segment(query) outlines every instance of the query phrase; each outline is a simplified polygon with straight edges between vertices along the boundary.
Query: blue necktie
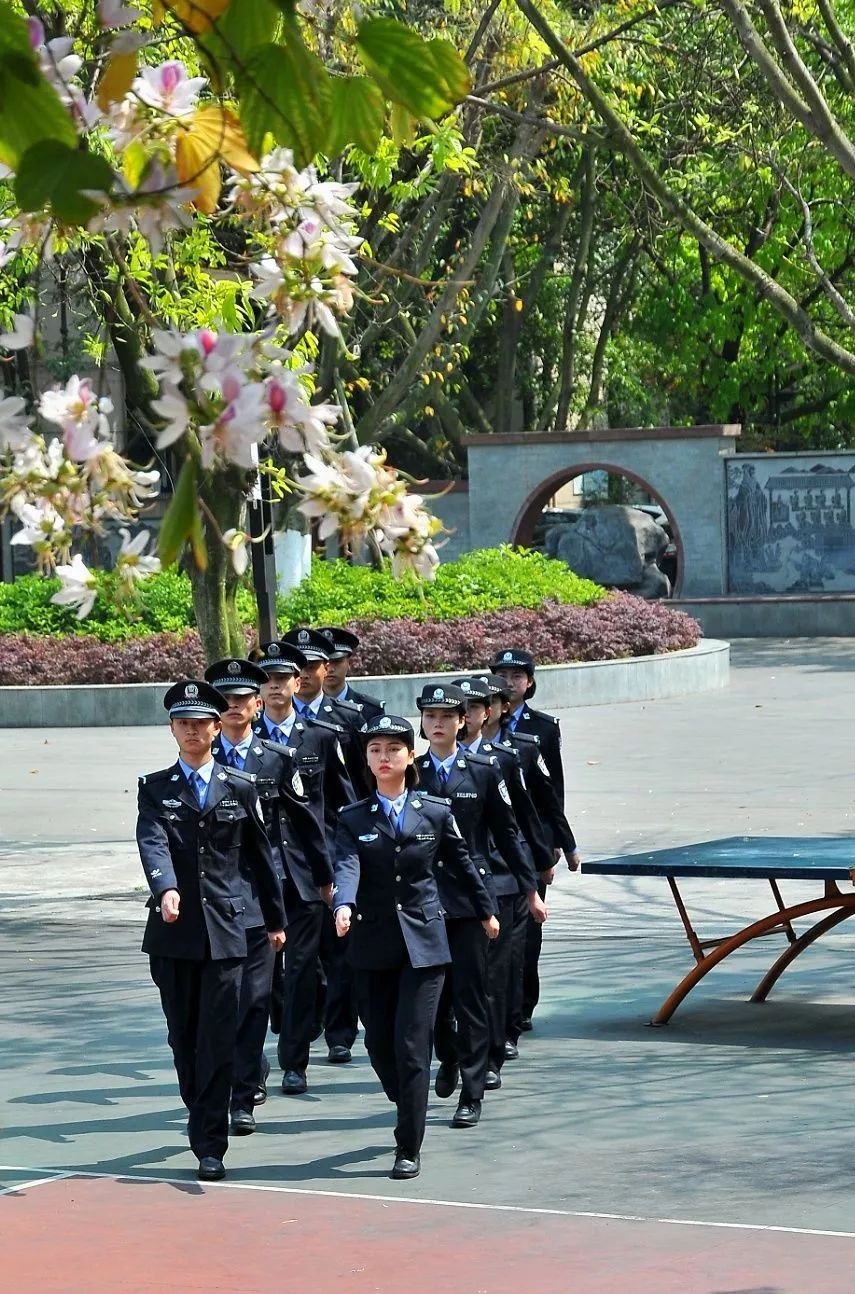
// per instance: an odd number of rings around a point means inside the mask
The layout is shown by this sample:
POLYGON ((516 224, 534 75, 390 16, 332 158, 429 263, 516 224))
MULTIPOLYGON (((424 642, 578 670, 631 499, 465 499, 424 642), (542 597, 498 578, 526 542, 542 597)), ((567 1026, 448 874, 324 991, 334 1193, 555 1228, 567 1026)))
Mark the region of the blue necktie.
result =
POLYGON ((396 812, 394 804, 390 804, 388 816, 391 824, 397 835, 400 833, 401 825, 403 818, 406 805, 406 800, 400 810, 396 812))
POLYGON ((282 731, 278 726, 274 726, 270 731, 270 737, 273 742, 279 744, 285 744, 285 740, 286 740, 282 731))
POLYGON ((438 770, 438 775, 441 786, 445 788, 447 784, 449 775, 447 768, 443 765, 441 765, 438 770))
POLYGON ((245 763, 245 759, 240 753, 236 747, 232 747, 227 756, 227 764, 230 766, 239 770, 243 769, 245 763))
POLYGON ((198 771, 194 771, 190 780, 200 808, 204 807, 206 797, 207 787, 205 780, 198 771))

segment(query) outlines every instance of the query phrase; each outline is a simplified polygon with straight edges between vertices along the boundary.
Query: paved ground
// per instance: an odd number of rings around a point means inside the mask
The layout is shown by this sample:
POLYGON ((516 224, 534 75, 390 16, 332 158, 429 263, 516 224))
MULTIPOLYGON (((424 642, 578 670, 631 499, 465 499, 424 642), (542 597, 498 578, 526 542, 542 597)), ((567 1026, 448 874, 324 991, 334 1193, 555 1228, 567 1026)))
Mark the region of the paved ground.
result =
MULTIPOLYGON (((764 940, 712 973, 667 1029, 650 1030, 645 1021, 690 962, 664 883, 563 875, 554 890, 544 958, 544 998, 536 1027, 475 1131, 450 1131, 448 1103, 432 1100, 422 1178, 402 1188, 388 1180, 392 1118, 359 1046, 348 1069, 328 1067, 319 1051, 306 1098, 270 1097, 256 1135, 233 1144, 228 1159, 232 1187, 203 1190, 195 1184, 159 1009, 139 948, 142 892, 132 840, 135 776, 172 759, 168 730, 4 732, 0 777, 0 1187, 0 1233, 12 1239, 12 1290, 260 1290, 289 1255, 314 1290, 398 1290, 402 1265, 415 1294, 453 1276, 462 1292, 517 1290, 527 1277, 544 1291, 683 1291, 689 1294, 852 1294, 855 1133, 852 1129, 853 940, 844 927, 801 958, 764 1007, 744 1001, 780 943, 764 940), (170 1249, 170 1277, 139 1274, 165 1254, 161 1227, 173 1214, 195 1243, 170 1249)), ((601 856, 742 833, 799 836, 852 832, 850 720, 855 700, 855 641, 745 644, 735 649, 732 687, 720 694, 578 711, 563 716, 572 816, 584 854, 601 856)), ((762 884, 704 881, 685 886, 695 923, 706 936, 769 908, 762 884)))

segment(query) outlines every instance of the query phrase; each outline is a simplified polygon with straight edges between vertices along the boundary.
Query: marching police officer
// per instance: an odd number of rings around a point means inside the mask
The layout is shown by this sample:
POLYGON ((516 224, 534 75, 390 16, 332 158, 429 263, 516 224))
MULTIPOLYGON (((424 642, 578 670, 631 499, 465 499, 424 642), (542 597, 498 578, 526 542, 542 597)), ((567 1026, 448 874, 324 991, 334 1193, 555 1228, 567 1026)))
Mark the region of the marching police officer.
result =
POLYGON ((396 1149, 392 1178, 412 1178, 419 1174, 429 1089, 432 1030, 450 951, 436 876, 450 874, 459 888, 467 892, 471 908, 489 938, 499 933, 492 899, 469 854, 446 801, 414 789, 419 778, 414 766, 414 734, 412 726, 399 716, 381 715, 369 722, 364 733, 369 771, 376 787, 372 795, 340 811, 335 860, 335 920, 340 936, 351 930, 350 952, 368 1055, 386 1094, 397 1106, 396 1149))
MULTIPOLYGON (((472 858, 494 898, 500 930, 489 951, 502 941, 501 926, 503 912, 511 923, 510 897, 521 891, 532 894, 537 910, 546 912, 536 893, 536 878, 529 859, 525 855, 507 789, 495 761, 488 756, 466 752, 458 743, 466 707, 466 695, 459 687, 448 684, 428 684, 416 701, 430 749, 418 762, 420 782, 427 790, 447 797, 472 858)), ((451 1094, 462 1077, 459 1106, 451 1122, 454 1127, 473 1127, 479 1120, 484 1089, 501 1086, 500 1074, 491 1065, 488 948, 468 897, 444 873, 439 885, 446 916, 452 963, 437 1017, 435 1048, 440 1064, 434 1089, 442 1098, 451 1094)), ((502 1050, 504 1046, 504 1009, 499 1016, 502 1050)), ((506 983, 507 959, 504 950, 499 954, 506 983)))
MULTIPOLYGON (((318 1006, 317 966, 322 947, 327 949, 334 938, 331 915, 312 911, 298 921, 296 946, 290 957, 286 956, 283 975, 274 980, 272 1021, 279 1031, 278 1060, 283 1070, 282 1089, 286 1095, 301 1095, 307 1091, 305 1037, 317 1037, 316 1018, 322 1017, 330 1061, 348 1060, 359 1028, 349 970, 340 947, 325 957, 326 980, 323 1004, 318 1006)), ((355 798, 340 740, 341 727, 319 719, 298 716, 293 702, 298 682, 308 660, 302 651, 289 642, 279 640, 263 644, 256 663, 269 676, 261 691, 265 709, 253 729, 256 735, 293 748, 305 791, 311 803, 321 809, 329 848, 334 842, 338 809, 355 798)))
MULTIPOLYGON (((220 763, 253 774, 283 893, 290 934, 284 954, 285 976, 299 960, 305 940, 306 908, 310 909, 309 923, 320 921, 332 891, 332 869, 327 850, 320 807, 312 807, 304 793, 294 748, 261 740, 251 731, 261 687, 269 676, 251 661, 235 658, 218 661, 207 670, 205 677, 228 700, 220 735, 212 747, 212 756, 220 763)), ((248 955, 244 968, 231 1105, 231 1131, 238 1135, 251 1134, 256 1128, 252 1107, 266 1099, 266 1079, 270 1068, 264 1056, 275 957, 263 928, 247 931, 248 955)), ((304 1066, 308 1062, 308 1038, 304 1066)))
POLYGON ((329 656, 323 688, 326 695, 330 700, 337 702, 347 701, 360 707, 363 722, 367 722, 383 713, 386 707, 383 702, 353 688, 347 680, 352 656, 359 646, 359 639, 356 634, 337 626, 325 626, 317 630, 330 644, 329 656))
POLYGON ((151 895, 142 951, 149 954, 152 979, 159 990, 182 1098, 189 1111, 188 1132, 191 1148, 199 1160, 199 1180, 220 1180, 225 1174, 223 1162, 228 1143, 228 1119, 240 1001, 241 977, 248 950, 247 931, 264 925, 272 949, 284 947, 286 921, 280 888, 252 775, 215 764, 210 751, 220 731, 220 716, 229 703, 208 682, 191 680, 171 686, 163 700, 180 755, 173 766, 140 778, 136 838, 151 895))
MULTIPOLYGON (((525 649, 507 648, 498 652, 493 663, 493 672, 505 680, 507 688, 509 706, 502 722, 502 738, 514 741, 536 736, 543 763, 555 789, 562 815, 565 795, 560 730, 557 718, 530 706, 528 702, 536 693, 535 664, 533 655, 525 649)), ((539 981, 538 966, 542 942, 542 930, 536 923, 526 920, 522 999, 518 1026, 522 1032, 531 1030, 533 1013, 539 999, 539 981)), ((553 827, 553 848, 556 861, 563 848, 570 868, 578 867, 579 859, 574 838, 553 827)), ((541 874, 540 893, 545 896, 546 887, 554 878, 552 872, 541 874)))
POLYGON ((498 764, 522 838, 529 870, 513 890, 508 880, 500 881, 495 851, 489 856, 500 897, 501 936, 490 946, 488 958, 488 996, 490 1007, 490 1054, 487 1087, 496 1087, 505 1060, 518 1058, 519 1030, 513 1028, 521 1014, 523 961, 527 921, 530 914, 540 925, 545 919, 544 893, 540 890, 539 874, 553 867, 551 836, 530 796, 519 750, 508 743, 490 741, 484 735, 484 727, 494 710, 501 716, 501 701, 493 694, 504 691, 504 682, 493 674, 455 680, 467 698, 464 735, 467 751, 493 758, 498 764))

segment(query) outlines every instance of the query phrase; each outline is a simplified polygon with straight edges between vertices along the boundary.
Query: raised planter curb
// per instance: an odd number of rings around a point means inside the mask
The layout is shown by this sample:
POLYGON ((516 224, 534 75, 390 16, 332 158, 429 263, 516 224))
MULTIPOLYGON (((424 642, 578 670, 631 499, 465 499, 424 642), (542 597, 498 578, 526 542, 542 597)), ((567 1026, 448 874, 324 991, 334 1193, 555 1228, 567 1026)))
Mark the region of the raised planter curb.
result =
MULTIPOLYGON (((541 667, 537 672, 536 705, 549 711, 584 706, 653 700, 722 688, 729 684, 730 643, 705 638, 695 648, 663 654, 606 661, 581 662, 541 667)), ((166 721, 161 699, 168 684, 143 684, 74 686, 0 687, 0 728, 80 728, 160 725, 166 721)), ((467 670, 443 674, 419 674, 353 679, 355 687, 386 701, 387 712, 413 714, 415 698, 425 683, 450 679, 467 670)))

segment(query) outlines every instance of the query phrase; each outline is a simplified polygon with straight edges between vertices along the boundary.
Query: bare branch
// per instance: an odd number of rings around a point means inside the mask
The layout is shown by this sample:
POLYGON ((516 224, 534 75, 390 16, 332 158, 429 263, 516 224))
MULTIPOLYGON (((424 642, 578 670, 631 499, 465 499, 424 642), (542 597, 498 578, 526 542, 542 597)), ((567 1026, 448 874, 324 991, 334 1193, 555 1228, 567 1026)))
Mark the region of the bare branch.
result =
POLYGON ((804 243, 805 255, 825 294, 848 327, 855 332, 855 315, 831 280, 819 261, 814 245, 811 207, 802 194, 782 172, 777 171, 784 186, 800 205, 803 214, 804 228, 804 243))

